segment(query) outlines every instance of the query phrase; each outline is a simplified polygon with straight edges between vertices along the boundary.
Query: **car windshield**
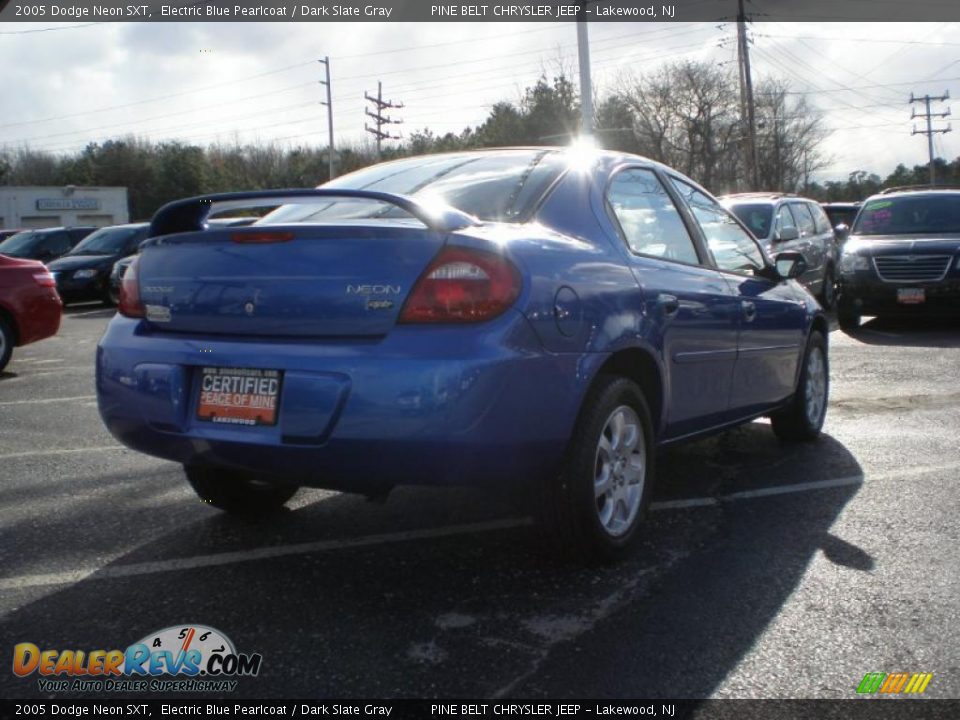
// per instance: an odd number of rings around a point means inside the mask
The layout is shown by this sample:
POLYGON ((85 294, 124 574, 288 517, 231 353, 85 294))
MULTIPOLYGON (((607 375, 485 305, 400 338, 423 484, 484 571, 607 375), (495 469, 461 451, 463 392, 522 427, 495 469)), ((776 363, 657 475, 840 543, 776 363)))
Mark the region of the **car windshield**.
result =
POLYGON ((124 247, 128 240, 140 231, 140 228, 103 228, 94 232, 77 245, 70 255, 107 255, 119 253, 124 247))
MULTIPOLYGON (((359 189, 415 196, 426 201, 442 202, 484 220, 515 222, 523 219, 529 209, 566 166, 566 159, 561 152, 542 150, 518 150, 492 153, 459 154, 417 158, 378 165, 343 176, 323 185, 323 189, 359 189)), ((337 200, 320 204, 285 205, 264 217, 257 224, 292 222, 320 222, 335 219, 358 219, 376 217, 409 217, 406 213, 393 206, 367 200, 337 200)))
POLYGON ((755 237, 762 239, 767 237, 770 232, 772 217, 772 206, 768 204, 739 204, 730 206, 730 210, 748 227, 755 237))
POLYGON ((858 215, 852 233, 859 235, 938 234, 953 233, 960 233, 960 194, 925 195, 879 198, 867 202, 858 215))
POLYGON ((13 257, 19 257, 28 253, 32 250, 32 246, 43 237, 42 233, 28 231, 15 234, 0 243, 0 254, 4 254, 13 257))

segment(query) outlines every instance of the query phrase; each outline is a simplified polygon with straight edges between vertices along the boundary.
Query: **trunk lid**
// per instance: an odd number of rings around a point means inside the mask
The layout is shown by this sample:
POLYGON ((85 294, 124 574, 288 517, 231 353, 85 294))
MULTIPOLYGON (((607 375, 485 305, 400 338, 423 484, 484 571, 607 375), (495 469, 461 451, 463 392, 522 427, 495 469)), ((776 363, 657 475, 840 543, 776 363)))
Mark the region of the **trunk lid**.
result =
POLYGON ((267 336, 295 338, 381 336, 390 332, 413 285, 443 245, 446 233, 425 228, 415 221, 380 219, 374 222, 249 227, 186 232, 150 240, 141 252, 138 271, 140 296, 146 308, 146 323, 154 330, 208 335, 267 336), (279 234, 280 241, 249 242, 262 233, 279 234))

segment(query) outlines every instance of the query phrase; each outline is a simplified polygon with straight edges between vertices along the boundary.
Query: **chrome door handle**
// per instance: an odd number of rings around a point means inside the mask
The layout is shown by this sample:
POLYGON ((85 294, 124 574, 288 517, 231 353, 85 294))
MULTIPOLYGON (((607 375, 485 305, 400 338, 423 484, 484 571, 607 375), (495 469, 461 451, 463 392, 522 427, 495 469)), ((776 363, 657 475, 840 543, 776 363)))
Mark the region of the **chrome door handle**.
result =
POLYGON ((752 322, 756 317, 757 312, 756 307, 754 303, 750 301, 743 301, 742 304, 743 315, 747 322, 752 322))

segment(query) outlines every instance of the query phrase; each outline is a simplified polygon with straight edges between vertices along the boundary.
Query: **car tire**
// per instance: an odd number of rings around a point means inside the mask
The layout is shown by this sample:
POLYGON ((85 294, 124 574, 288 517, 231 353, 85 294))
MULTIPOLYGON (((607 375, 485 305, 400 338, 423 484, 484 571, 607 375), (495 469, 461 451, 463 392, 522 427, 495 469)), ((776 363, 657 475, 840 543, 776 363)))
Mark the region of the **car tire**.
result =
POLYGON ((114 290, 112 286, 108 286, 103 297, 103 303, 109 307, 116 307, 119 303, 119 292, 114 290))
POLYGON ((823 309, 827 311, 832 310, 837 300, 836 276, 833 267, 828 265, 825 271, 821 291, 818 299, 823 309))
POLYGON ((860 313, 846 304, 841 299, 838 304, 837 311, 837 316, 839 327, 845 331, 853 331, 860 327, 861 317, 860 313))
POLYGON ((0 371, 4 370, 10 360, 16 340, 13 328, 9 321, 0 315, 0 371))
POLYGON ((631 380, 615 376, 601 376, 590 391, 579 416, 559 475, 548 481, 538 503, 539 519, 553 545, 565 555, 592 562, 614 560, 625 553, 640 527, 648 503, 654 475, 654 436, 649 408, 641 388, 631 380))
POLYGON ((772 431, 782 440, 789 441, 812 441, 818 438, 824 422, 829 394, 829 369, 826 339, 821 332, 814 330, 810 334, 804 356, 798 384, 793 398, 787 407, 771 416, 772 431))
POLYGON ((279 510, 298 490, 298 486, 284 483, 268 476, 218 467, 196 466, 184 466, 184 471, 189 482, 201 500, 228 513, 247 516, 263 516, 279 510))

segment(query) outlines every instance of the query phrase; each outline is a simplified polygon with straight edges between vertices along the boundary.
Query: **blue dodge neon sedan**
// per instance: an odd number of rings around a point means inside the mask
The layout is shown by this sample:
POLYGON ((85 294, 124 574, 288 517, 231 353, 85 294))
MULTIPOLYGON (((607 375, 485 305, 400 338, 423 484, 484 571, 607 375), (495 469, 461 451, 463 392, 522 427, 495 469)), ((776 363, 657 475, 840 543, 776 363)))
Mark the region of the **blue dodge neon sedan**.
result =
POLYGON ((635 535, 650 495, 656 449, 767 415, 782 440, 815 440, 823 424, 828 394, 827 322, 816 300, 794 280, 806 270, 800 253, 767 256, 748 231, 703 188, 663 165, 636 156, 592 150, 522 148, 457 153, 399 160, 360 170, 313 190, 285 190, 204 196, 170 203, 154 215, 149 238, 123 279, 119 310, 97 348, 97 389, 100 413, 112 434, 131 448, 182 463, 188 480, 203 499, 229 512, 254 513, 277 509, 304 485, 380 496, 397 484, 463 484, 520 489, 561 544, 593 559, 618 555, 635 535), (210 213, 246 206, 274 209, 249 228, 213 227, 204 220, 210 213))

